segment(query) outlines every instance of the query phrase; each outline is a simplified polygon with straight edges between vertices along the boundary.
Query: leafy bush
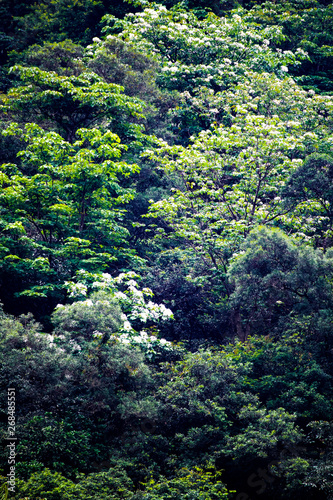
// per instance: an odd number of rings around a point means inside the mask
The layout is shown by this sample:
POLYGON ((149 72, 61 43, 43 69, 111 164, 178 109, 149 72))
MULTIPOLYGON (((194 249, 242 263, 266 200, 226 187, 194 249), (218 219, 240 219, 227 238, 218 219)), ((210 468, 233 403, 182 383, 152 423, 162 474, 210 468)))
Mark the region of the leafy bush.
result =
POLYGON ((197 466, 191 470, 184 468, 180 470, 175 478, 171 479, 161 479, 158 481, 152 480, 144 485, 146 490, 133 496, 133 500, 179 500, 180 498, 183 500, 226 500, 230 497, 226 488, 220 478, 221 475, 215 471, 213 467, 202 467, 197 466))
POLYGON ((52 318, 55 328, 55 332, 59 335, 63 335, 75 338, 81 338, 89 341, 93 340, 94 334, 102 333, 105 341, 109 338, 111 334, 117 331, 122 323, 122 313, 118 301, 111 295, 104 292, 94 292, 88 299, 64 306, 59 305, 53 313, 52 318))

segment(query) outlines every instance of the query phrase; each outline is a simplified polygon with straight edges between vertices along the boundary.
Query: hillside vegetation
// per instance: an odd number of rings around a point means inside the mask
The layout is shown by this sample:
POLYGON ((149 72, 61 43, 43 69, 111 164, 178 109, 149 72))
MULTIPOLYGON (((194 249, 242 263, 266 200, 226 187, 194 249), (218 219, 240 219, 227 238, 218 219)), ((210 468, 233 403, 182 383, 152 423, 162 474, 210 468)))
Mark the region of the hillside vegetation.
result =
POLYGON ((0 332, 1 434, 4 445, 0 453, 0 492, 16 500, 305 500, 333 500, 333 7, 331 1, 293 0, 285 2, 166 0, 159 4, 141 0, 114 4, 108 0, 46 0, 23 2, 1 1, 0 63, 0 332), (7 437, 15 438, 15 469, 10 469, 11 450, 7 437), (15 486, 7 479, 15 473, 15 486))

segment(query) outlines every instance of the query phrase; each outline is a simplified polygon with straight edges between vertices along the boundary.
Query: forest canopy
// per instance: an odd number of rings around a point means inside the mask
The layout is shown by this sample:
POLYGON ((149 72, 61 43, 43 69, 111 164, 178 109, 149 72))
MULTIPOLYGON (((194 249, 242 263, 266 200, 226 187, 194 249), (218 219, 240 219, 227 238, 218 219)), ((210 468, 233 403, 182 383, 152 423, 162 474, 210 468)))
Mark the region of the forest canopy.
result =
POLYGON ((113 3, 107 0, 45 0, 25 2, 2 1, 0 7, 1 28, 0 37, 0 345, 1 415, 0 492, 16 500, 161 500, 333 499, 333 126, 333 9, 330 1, 292 0, 286 2, 220 0, 216 2, 196 0, 151 2, 143 0, 113 3))

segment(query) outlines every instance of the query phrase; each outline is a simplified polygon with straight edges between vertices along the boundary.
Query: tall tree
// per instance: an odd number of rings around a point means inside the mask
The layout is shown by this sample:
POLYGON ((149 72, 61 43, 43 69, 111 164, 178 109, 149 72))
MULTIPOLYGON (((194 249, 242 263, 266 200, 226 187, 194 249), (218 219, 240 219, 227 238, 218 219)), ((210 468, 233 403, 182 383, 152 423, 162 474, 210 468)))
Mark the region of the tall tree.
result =
POLYGON ((124 211, 122 207, 134 196, 133 190, 122 186, 121 180, 140 170, 137 165, 127 163, 120 159, 127 147, 121 144, 118 136, 110 132, 103 133, 96 129, 81 129, 77 131, 77 139, 72 145, 55 132, 46 132, 36 124, 27 124, 23 130, 13 123, 6 134, 17 135, 27 143, 27 148, 19 153, 20 164, 4 164, 1 168, 2 191, 1 196, 2 243, 2 296, 4 301, 13 300, 13 294, 22 293, 30 296, 45 297, 50 293, 58 297, 65 280, 72 277, 79 268, 90 270, 110 269, 115 261, 124 263, 136 258, 128 244, 128 232, 122 223, 124 211), (6 285, 11 275, 11 286, 6 285))
POLYGON ((93 126, 97 121, 101 125, 107 126, 118 132, 128 136, 135 135, 128 121, 130 116, 141 116, 142 105, 141 101, 135 98, 131 98, 123 94, 123 88, 115 84, 107 83, 95 73, 85 72, 78 76, 61 76, 54 72, 48 72, 35 67, 14 66, 11 71, 19 76, 23 85, 10 89, 8 93, 2 96, 1 110, 5 113, 10 113, 10 116, 19 118, 23 123, 27 121, 27 116, 44 127, 54 129, 59 132, 70 142, 74 142, 76 132, 79 128, 93 126))

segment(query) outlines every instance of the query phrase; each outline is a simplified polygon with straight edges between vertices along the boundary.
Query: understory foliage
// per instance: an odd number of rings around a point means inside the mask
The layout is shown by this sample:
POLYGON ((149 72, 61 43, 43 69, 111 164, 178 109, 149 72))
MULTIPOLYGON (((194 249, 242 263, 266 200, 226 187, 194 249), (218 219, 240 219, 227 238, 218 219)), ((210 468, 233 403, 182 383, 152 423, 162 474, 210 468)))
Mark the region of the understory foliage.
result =
POLYGON ((325 0, 292 0, 285 2, 219 0, 215 2, 165 0, 158 4, 140 0, 113 5, 109 0, 47 0, 17 4, 6 0, 1 3, 0 62, 0 304, 0 434, 4 443, 8 442, 8 417, 15 418, 15 487, 8 490, 9 450, 5 444, 0 453, 0 496, 21 500, 254 500, 333 500, 333 212, 333 141, 332 4, 325 0), (7 388, 15 388, 15 408, 7 402, 7 388))

